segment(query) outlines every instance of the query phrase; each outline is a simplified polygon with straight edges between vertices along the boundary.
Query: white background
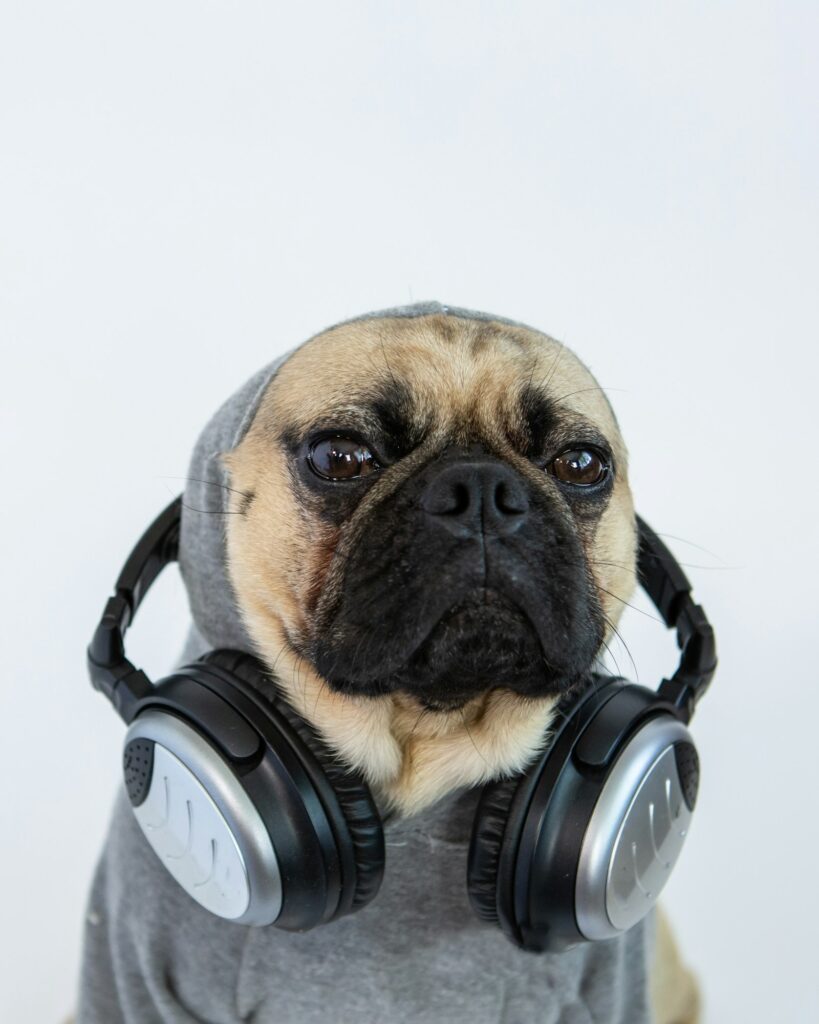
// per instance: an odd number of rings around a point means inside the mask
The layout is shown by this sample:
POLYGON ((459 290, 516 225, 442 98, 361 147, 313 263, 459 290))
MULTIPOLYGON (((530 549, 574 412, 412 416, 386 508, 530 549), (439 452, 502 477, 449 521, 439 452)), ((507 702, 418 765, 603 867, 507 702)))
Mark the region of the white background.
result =
MULTIPOLYGON (((817 683, 815 667, 817 282, 817 4, 808 3, 478 3, 42 2, 5 0, 0 18, 0 324, 2 411, 1 591, 2 607, 0 1020, 56 1023, 72 1006, 84 901, 118 779, 122 726, 85 680, 84 647, 123 557, 154 513, 179 489, 194 438, 216 405, 271 356, 337 319, 387 305, 428 298, 490 310, 538 325, 573 346, 610 392, 631 449, 638 508, 672 543, 718 629, 722 668, 695 722, 705 774, 694 832, 666 897, 685 952, 704 982, 710 1023, 817 1020, 817 683)), ((182 585, 165 581, 134 636, 136 652, 147 669, 166 669, 178 652, 186 621, 182 585)), ((673 659, 673 646, 656 621, 629 611, 624 630, 642 681, 653 682, 673 659)))

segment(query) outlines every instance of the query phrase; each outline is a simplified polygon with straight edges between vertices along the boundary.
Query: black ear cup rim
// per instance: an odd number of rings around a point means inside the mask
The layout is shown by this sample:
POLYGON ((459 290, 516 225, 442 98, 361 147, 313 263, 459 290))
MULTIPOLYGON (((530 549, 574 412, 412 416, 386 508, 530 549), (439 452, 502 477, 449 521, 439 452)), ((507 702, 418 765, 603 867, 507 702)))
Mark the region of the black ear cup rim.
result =
POLYGON ((485 921, 497 923, 510 941, 521 949, 534 949, 523 935, 517 904, 529 888, 529 864, 520 862, 519 853, 524 836, 531 823, 529 816, 533 800, 542 788, 544 773, 548 773, 550 749, 546 749, 532 762, 522 775, 488 784, 476 811, 468 864, 468 889, 473 908, 485 921))
MULTIPOLYGON (((214 666, 229 675, 231 683, 249 696, 258 707, 262 700, 264 712, 284 718, 284 728, 289 734, 288 739, 304 748, 300 753, 304 760, 304 752, 318 763, 320 774, 312 773, 313 781, 318 783, 319 798, 329 818, 342 864, 352 861, 354 879, 349 879, 350 870, 344 871, 340 898, 337 906, 326 916, 328 921, 365 906, 375 897, 383 880, 385 853, 383 830, 380 815, 368 786, 361 776, 341 763, 309 723, 302 719, 277 690, 266 667, 254 656, 243 652, 222 650, 210 652, 199 661, 206 666, 214 666), (339 828, 334 803, 340 813, 345 828, 339 828)), ((280 731, 283 723, 278 721, 280 731)))
POLYGON ((498 895, 498 873, 500 858, 509 823, 509 811, 521 781, 519 776, 488 783, 484 788, 475 812, 467 865, 467 888, 469 900, 476 915, 485 922, 499 924, 498 895))
POLYGON ((533 760, 520 776, 488 783, 476 810, 468 862, 468 894, 474 910, 482 920, 497 923, 512 942, 520 948, 540 952, 553 940, 540 932, 530 933, 523 923, 529 915, 532 870, 545 870, 531 861, 532 840, 540 831, 549 811, 555 789, 560 780, 563 767, 570 758, 580 737, 610 699, 622 690, 622 681, 612 677, 595 676, 594 685, 574 703, 549 739, 545 750, 533 760))
MULTIPOLYGON (((381 819, 368 788, 363 780, 338 761, 313 728, 284 701, 279 701, 278 709, 319 762, 337 799, 348 828, 355 860, 355 884, 349 902, 349 909, 359 909, 371 901, 377 893, 383 879, 385 851, 381 819)), ((341 916, 345 911, 341 909, 333 917, 341 916)))

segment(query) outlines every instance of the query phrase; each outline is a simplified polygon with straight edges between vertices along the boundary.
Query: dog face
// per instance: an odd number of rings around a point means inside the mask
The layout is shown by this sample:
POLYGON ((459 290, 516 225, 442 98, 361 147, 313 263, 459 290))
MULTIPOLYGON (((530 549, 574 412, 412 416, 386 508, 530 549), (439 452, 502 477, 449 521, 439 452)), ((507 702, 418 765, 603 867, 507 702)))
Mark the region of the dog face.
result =
POLYGON ((433 315, 423 317, 364 320, 343 325, 313 339, 289 358, 272 382, 242 443, 226 459, 234 491, 228 526, 229 570, 246 625, 271 668, 284 659, 297 690, 299 671, 318 678, 335 708, 368 700, 468 721, 485 713, 487 695, 503 693, 505 706, 549 701, 578 685, 589 670, 634 585, 635 533, 625 449, 608 402, 585 367, 559 343, 525 328, 433 315))

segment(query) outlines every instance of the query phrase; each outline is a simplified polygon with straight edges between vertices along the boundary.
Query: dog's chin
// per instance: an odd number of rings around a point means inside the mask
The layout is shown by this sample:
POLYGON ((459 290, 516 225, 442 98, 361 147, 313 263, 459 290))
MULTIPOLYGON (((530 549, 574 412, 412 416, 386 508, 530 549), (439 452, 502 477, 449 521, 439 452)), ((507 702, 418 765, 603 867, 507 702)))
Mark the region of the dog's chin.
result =
POLYGON ((537 698, 562 694, 576 681, 575 676, 553 667, 545 656, 537 631, 525 613, 501 595, 486 590, 481 596, 456 605, 440 618, 417 646, 408 652, 400 668, 374 678, 371 669, 367 679, 337 678, 330 673, 324 677, 336 691, 366 696, 400 693, 407 695, 428 710, 443 711, 457 710, 488 691, 499 688, 507 689, 523 697, 537 698))
POLYGON ((537 633, 527 617, 517 609, 490 594, 480 602, 471 602, 455 607, 440 620, 402 668, 390 677, 390 688, 407 693, 428 709, 445 711, 459 708, 486 691, 497 688, 506 688, 531 695, 548 686, 542 649, 537 633))

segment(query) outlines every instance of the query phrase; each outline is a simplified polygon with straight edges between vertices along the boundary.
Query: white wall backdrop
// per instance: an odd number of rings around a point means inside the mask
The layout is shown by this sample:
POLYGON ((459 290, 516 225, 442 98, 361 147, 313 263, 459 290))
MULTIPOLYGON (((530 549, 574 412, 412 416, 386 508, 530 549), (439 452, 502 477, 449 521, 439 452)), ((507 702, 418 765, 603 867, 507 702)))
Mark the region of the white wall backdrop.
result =
MULTIPOLYGON (((709 1023, 816 1020, 817 812, 816 546, 817 217, 817 4, 808 3, 433 3, 7 2, 0 13, 0 387, 2 395, 0 821, 0 1020, 57 1023, 72 1007, 85 896, 117 783, 122 726, 85 681, 84 647, 123 557, 151 516, 179 489, 193 439, 219 401, 271 356, 339 318, 423 297, 482 308, 536 324, 576 348, 611 393, 631 449, 638 508, 672 543, 718 629, 722 667, 696 721, 705 774, 694 832, 666 897, 686 954, 704 982, 709 1023)), ((177 653, 187 620, 181 584, 171 579, 147 611, 133 644, 147 669, 167 669, 177 653)), ((629 611, 624 628, 642 682, 655 681, 674 654, 658 623, 629 611)))

